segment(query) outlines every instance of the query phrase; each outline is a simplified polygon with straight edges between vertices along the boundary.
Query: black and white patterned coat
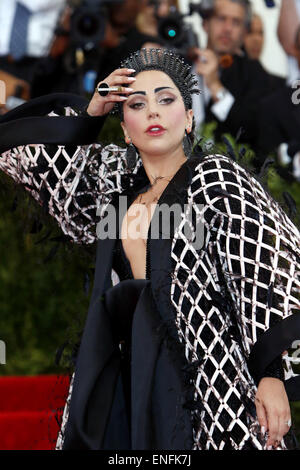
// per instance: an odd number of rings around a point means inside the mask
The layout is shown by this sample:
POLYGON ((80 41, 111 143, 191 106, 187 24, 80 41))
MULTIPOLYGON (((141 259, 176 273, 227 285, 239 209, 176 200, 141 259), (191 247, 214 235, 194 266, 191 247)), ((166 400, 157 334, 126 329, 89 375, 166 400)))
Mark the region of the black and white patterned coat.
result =
MULTIPOLYGON (((300 232, 281 208, 250 173, 233 160, 223 155, 210 155, 203 158, 194 158, 182 166, 167 187, 159 201, 166 204, 180 203, 182 208, 181 218, 169 239, 149 239, 149 261, 152 292, 159 312, 185 359, 188 372, 188 387, 193 396, 189 402, 193 431, 193 449, 222 449, 228 446, 235 449, 251 447, 262 449, 265 444, 255 416, 254 403, 258 380, 267 365, 300 338, 300 232), (204 224, 203 246, 196 248, 193 243, 199 223, 204 224), (186 223, 190 229, 185 231, 186 223)), ((0 169, 24 186, 40 204, 47 205, 49 213, 55 218, 63 231, 74 243, 91 244, 97 241, 96 226, 111 199, 134 186, 137 176, 146 178, 139 155, 134 169, 127 169, 125 150, 114 145, 103 147, 99 144, 83 145, 71 149, 64 145, 29 144, 6 150, 0 157, 0 169)), ((115 244, 110 240, 99 240, 98 250, 101 254, 101 266, 97 264, 93 297, 104 291, 113 282, 118 282, 107 256, 115 244)), ((292 396, 298 377, 292 370, 289 356, 283 356, 287 389, 292 396)), ((68 109, 67 114, 74 115, 73 109, 68 109)), ((65 420, 69 414, 66 407, 65 420)), ((287 447, 282 441, 281 448, 287 447)), ((61 434, 59 447, 63 438, 61 434)))

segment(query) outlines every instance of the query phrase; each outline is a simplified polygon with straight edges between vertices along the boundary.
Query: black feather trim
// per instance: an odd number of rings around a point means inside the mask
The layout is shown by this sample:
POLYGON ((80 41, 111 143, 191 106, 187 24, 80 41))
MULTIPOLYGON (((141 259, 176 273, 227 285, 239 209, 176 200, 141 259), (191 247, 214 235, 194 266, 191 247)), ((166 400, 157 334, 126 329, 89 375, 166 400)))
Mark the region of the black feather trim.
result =
POLYGON ((231 143, 230 142, 224 135, 222 138, 222 139, 226 146, 227 151, 230 158, 231 158, 235 161, 237 160, 236 155, 231 143))
POLYGON ((261 179, 265 176, 270 165, 274 163, 274 159, 268 158, 264 161, 264 162, 262 166, 258 175, 258 178, 261 179))
POLYGON ((242 135, 243 133, 244 135, 244 129, 241 127, 240 127, 236 135, 235 140, 237 142, 239 141, 242 135))
POLYGON ((296 203, 292 196, 291 196, 289 192, 285 191, 284 193, 283 191, 283 197, 285 201, 289 211, 289 216, 294 218, 297 214, 297 210, 296 203))

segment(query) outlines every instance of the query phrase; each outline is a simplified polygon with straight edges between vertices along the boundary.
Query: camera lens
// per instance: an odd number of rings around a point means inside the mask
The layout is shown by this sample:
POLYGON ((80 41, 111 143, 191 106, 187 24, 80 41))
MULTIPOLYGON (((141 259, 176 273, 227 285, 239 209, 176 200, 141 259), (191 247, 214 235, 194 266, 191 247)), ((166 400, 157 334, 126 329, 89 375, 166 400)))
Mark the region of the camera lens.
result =
POLYGON ((107 19, 107 12, 106 7, 102 6, 102 0, 81 0, 81 4, 73 13, 71 17, 71 39, 74 45, 89 50, 98 46, 99 42, 104 39, 107 19))
POLYGON ((177 37, 178 33, 178 24, 176 24, 172 22, 164 22, 166 23, 162 24, 161 31, 160 31, 163 37, 167 39, 174 39, 177 37))
POLYGON ((168 17, 169 18, 162 18, 159 22, 158 28, 159 36, 169 43, 170 44, 177 44, 178 41, 182 41, 183 40, 184 32, 183 25, 180 21, 180 20, 176 18, 172 18, 168 17))

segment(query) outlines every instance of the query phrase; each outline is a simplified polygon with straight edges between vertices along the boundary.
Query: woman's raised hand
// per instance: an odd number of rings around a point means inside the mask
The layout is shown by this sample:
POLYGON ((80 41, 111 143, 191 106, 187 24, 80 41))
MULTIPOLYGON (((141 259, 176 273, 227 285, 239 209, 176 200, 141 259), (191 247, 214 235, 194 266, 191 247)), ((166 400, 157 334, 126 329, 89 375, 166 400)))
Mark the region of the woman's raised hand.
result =
POLYGON ((289 430, 291 422, 291 413, 288 399, 283 382, 277 378, 263 377, 259 383, 255 401, 258 420, 263 432, 268 432, 268 439, 266 445, 267 449, 269 450, 278 446, 284 436, 289 430))
POLYGON ((117 92, 113 91, 109 92, 106 96, 101 96, 97 90, 97 89, 100 84, 97 85, 96 89, 87 109, 87 113, 92 116, 102 116, 110 112, 115 104, 115 103, 119 102, 123 102, 127 100, 127 96, 121 96, 121 94, 130 94, 133 90, 127 86, 135 81, 135 78, 129 76, 135 71, 132 69, 122 68, 114 71, 105 79, 101 83, 105 83, 110 87, 121 87, 117 92))

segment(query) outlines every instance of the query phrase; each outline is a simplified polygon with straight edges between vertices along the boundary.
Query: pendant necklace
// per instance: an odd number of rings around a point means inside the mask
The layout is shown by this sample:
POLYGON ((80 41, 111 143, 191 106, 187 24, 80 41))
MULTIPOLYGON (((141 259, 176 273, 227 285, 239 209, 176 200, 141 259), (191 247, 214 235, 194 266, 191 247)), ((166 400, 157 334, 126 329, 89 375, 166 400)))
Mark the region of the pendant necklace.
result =
MULTIPOLYGON (((147 203, 142 201, 143 194, 141 194, 139 199, 138 203, 145 205, 147 208, 152 202, 157 201, 158 201, 161 194, 155 196, 152 201, 151 201, 147 203)), ((151 185, 151 190, 155 184, 156 184, 158 180, 166 178, 170 176, 160 176, 154 177, 151 175, 153 179, 153 183, 151 185)), ((170 175, 172 179, 172 177, 176 174, 176 172, 172 175, 170 175)), ((168 180, 169 183, 172 180, 168 180)))

